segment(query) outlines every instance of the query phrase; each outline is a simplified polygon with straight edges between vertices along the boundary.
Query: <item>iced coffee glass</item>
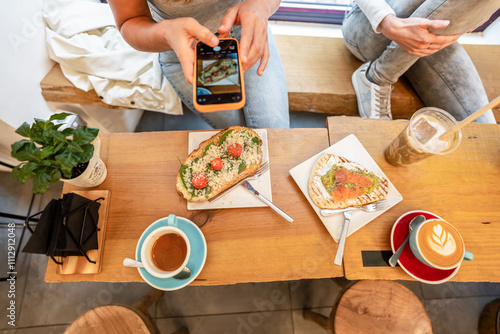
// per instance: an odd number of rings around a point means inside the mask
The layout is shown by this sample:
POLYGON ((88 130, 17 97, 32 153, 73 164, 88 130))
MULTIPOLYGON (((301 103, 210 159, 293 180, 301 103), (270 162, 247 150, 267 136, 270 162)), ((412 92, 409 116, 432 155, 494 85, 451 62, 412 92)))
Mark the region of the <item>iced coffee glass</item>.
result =
POLYGON ((385 150, 385 156, 388 162, 395 166, 404 166, 421 160, 434 155, 444 155, 452 152, 459 146, 462 135, 461 130, 443 139, 438 139, 441 135, 456 125, 457 122, 452 115, 442 109, 431 107, 427 107, 418 110, 411 118, 409 124, 392 142, 385 150))

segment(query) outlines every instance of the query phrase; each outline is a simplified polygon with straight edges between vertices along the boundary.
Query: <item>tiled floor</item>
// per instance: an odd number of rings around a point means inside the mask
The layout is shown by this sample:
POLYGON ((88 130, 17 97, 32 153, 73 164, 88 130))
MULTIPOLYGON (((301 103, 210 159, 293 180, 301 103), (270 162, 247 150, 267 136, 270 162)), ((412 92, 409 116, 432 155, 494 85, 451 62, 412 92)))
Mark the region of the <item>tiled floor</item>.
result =
MULTIPOLYGON (((165 293, 161 300, 149 310, 162 333, 169 333, 183 326, 188 327, 192 334, 327 334, 325 330, 302 318, 302 308, 310 308, 327 316, 340 290, 338 286, 329 279, 295 281, 208 287, 187 287, 177 291, 165 293)), ((146 283, 126 283, 122 284, 100 283, 44 283, 44 277, 47 261, 45 255, 21 254, 17 262, 18 275, 15 286, 15 299, 8 298, 9 283, 0 281, 0 304, 2 311, 0 319, 0 333, 33 334, 62 333, 67 326, 82 313, 97 306, 115 303, 132 304, 150 289, 146 283), (6 308, 11 299, 16 301, 16 327, 9 326, 6 308)), ((500 284, 488 283, 448 283, 436 286, 423 284, 413 281, 401 281, 404 285, 411 289, 423 303, 432 322, 434 332, 438 334, 476 334, 479 316, 484 306, 489 302, 500 297, 500 284)), ((31 184, 20 185, 12 180, 9 173, 0 173, 0 211, 25 215, 31 197, 31 184)), ((137 131, 157 131, 173 129, 209 129, 206 124, 190 114, 180 117, 146 112, 138 127, 137 131)), ((325 127, 325 116, 295 112, 291 117, 292 127, 325 127)), ((40 210, 52 199, 60 196, 62 184, 55 184, 46 195, 36 197, 33 211, 40 210)), ((1 259, 6 259, 7 229, 2 224, 0 231, 1 259)), ((0 276, 6 272, 3 261, 0 276)), ((0 219, 4 223, 10 220, 0 219)))

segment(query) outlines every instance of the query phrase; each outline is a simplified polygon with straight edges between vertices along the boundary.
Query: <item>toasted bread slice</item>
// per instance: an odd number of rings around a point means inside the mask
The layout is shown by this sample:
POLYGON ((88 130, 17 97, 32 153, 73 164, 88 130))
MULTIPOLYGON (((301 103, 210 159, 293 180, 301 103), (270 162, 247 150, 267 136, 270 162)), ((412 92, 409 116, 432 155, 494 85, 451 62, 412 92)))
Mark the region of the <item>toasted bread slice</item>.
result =
POLYGON ((359 164, 342 157, 336 155, 325 153, 315 163, 311 172, 308 183, 308 192, 315 205, 323 209, 338 209, 371 203, 382 199, 386 197, 388 193, 388 180, 368 170, 359 164), (346 181, 344 176, 341 181, 340 174, 336 179, 333 172, 343 168, 347 169, 346 175, 355 176, 351 179, 362 178, 366 181, 366 177, 372 181, 372 186, 353 183, 353 181, 346 181), (321 179, 321 177, 330 172, 329 187, 333 192, 328 191, 321 179), (346 190, 344 192, 337 190, 346 190))
POLYGON ((262 162, 262 140, 254 130, 248 128, 237 126, 233 126, 219 132, 210 138, 202 142, 198 148, 189 154, 184 163, 182 163, 176 182, 176 186, 177 192, 187 200, 191 202, 196 202, 205 201, 217 195, 230 187, 245 177, 255 174, 262 162), (206 176, 207 181, 207 185, 201 189, 196 189, 193 185, 192 181, 194 176, 201 173, 206 176), (233 157, 228 151, 228 147, 236 143, 242 146, 242 150, 239 156, 233 157), (216 158, 222 159, 222 169, 217 171, 212 168, 211 163, 216 158))
POLYGON ((206 85, 214 83, 219 81, 236 73, 237 69, 237 65, 235 61, 231 59, 221 59, 211 64, 201 71, 199 75, 198 80, 201 85, 206 85))

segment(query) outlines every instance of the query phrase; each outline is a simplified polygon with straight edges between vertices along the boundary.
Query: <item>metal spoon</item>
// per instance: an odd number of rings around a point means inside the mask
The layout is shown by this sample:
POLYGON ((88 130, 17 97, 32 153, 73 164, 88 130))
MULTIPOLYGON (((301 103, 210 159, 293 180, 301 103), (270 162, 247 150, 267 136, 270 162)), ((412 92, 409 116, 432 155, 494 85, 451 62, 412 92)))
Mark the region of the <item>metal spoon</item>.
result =
MULTIPOLYGON (((129 258, 125 258, 123 261, 123 265, 127 267, 137 267, 144 268, 144 267, 143 263, 129 258)), ((174 279, 183 280, 189 278, 191 275, 191 271, 188 267, 184 267, 181 272, 174 276, 173 277, 174 279)))
POLYGON ((395 267, 400 256, 409 239, 414 227, 422 222, 426 220, 426 218, 422 215, 418 215, 411 220, 409 224, 409 231, 408 235, 406 239, 403 243, 391 257, 388 262, 393 267, 395 267))

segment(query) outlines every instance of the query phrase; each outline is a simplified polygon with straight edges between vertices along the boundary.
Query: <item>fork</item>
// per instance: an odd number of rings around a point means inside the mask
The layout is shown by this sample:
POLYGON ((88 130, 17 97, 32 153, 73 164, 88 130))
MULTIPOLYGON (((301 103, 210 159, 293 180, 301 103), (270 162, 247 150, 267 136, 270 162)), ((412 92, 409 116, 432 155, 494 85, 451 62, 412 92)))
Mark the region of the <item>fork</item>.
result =
POLYGON ((382 210, 387 209, 390 205, 386 198, 378 201, 371 203, 363 205, 354 206, 346 208, 340 209, 324 209, 320 211, 321 215, 326 217, 335 214, 340 213, 354 209, 358 209, 367 212, 373 212, 382 210))
POLYGON ((216 200, 225 195, 229 192, 231 191, 244 182, 249 180, 253 180, 258 178, 270 169, 270 165, 268 161, 267 161, 263 163, 262 163, 258 170, 257 169, 256 173, 241 180, 237 183, 232 186, 219 194, 209 199, 208 202, 211 203, 216 200))

